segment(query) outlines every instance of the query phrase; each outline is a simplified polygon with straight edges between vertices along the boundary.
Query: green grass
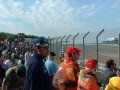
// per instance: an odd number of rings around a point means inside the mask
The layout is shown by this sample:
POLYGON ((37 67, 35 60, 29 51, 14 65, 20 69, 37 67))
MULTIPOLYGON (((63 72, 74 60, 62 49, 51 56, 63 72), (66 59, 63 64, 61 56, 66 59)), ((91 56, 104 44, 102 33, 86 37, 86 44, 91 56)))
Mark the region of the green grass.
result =
POLYGON ((59 65, 60 63, 60 59, 56 58, 54 62, 59 65))

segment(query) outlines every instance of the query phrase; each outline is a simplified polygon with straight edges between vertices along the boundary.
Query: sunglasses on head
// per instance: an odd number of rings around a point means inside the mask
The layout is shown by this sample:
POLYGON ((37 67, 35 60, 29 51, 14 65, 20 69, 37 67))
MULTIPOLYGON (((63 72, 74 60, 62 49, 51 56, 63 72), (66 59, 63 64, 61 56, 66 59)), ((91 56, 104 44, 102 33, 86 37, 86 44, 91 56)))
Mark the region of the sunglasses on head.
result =
POLYGON ((49 45, 47 44, 43 44, 45 45, 40 46, 45 49, 49 48, 49 45))
POLYGON ((41 47, 44 48, 49 48, 49 45, 47 44, 43 44, 45 45, 39 45, 36 47, 41 48, 41 47))

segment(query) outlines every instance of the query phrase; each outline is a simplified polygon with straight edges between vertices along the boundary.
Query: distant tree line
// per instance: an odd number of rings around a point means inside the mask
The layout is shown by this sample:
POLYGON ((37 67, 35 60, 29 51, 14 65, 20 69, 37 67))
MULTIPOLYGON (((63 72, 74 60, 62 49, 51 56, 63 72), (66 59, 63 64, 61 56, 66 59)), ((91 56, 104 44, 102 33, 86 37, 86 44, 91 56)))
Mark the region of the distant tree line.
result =
MULTIPOLYGON (((18 39, 18 35, 16 34, 7 33, 3 32, 0 32, 0 41, 4 41, 2 40, 6 39, 11 42, 15 40, 17 37, 18 39)), ((25 38, 38 38, 38 36, 32 35, 26 35, 25 33, 25 38)))

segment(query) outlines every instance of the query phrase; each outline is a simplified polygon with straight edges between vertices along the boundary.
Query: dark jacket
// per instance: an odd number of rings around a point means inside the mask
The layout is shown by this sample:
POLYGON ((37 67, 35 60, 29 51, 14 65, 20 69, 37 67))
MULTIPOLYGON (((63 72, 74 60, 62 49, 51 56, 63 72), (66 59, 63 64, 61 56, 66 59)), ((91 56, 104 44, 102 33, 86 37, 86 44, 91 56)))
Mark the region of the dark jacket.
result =
POLYGON ((108 68, 104 71, 103 76, 103 88, 104 90, 106 86, 109 82, 109 79, 114 76, 116 76, 116 74, 110 69, 108 68))
POLYGON ((44 64, 44 60, 43 62, 44 58, 43 57, 35 53, 31 58, 30 63, 28 69, 27 77, 26 84, 26 90, 53 90, 52 87, 52 85, 50 81, 50 78, 44 64))
POLYGON ((2 49, 0 49, 0 58, 2 54, 2 49))
POLYGON ((3 79, 4 77, 5 79, 5 69, 3 65, 4 64, 0 64, 0 87, 1 87, 3 79))

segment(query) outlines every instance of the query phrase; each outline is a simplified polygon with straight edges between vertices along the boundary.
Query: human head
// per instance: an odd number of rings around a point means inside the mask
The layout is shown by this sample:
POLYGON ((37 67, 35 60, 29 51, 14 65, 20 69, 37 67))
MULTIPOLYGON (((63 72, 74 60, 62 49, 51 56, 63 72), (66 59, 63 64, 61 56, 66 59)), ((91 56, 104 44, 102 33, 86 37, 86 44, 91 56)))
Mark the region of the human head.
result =
POLYGON ((96 61, 94 59, 90 59, 86 61, 88 62, 85 63, 85 67, 90 68, 96 69, 96 65, 97 65, 96 61))
POLYGON ((49 54, 49 58, 52 60, 54 60, 54 57, 57 55, 53 52, 50 52, 49 54))
POLYGON ((62 54, 61 53, 61 57, 64 57, 66 55, 62 54))
POLYGON ((19 64, 18 66, 17 64, 17 75, 22 78, 23 77, 25 77, 26 73, 26 69, 24 65, 23 64, 19 64))
POLYGON ((35 44, 36 46, 36 53, 39 54, 45 58, 48 56, 49 52, 49 45, 48 41, 45 37, 41 37, 37 39, 35 44))
POLYGON ((114 60, 111 59, 106 62, 106 67, 112 69, 113 71, 116 67, 116 64, 114 60))
POLYGON ((85 68, 92 72, 94 72, 96 70, 97 64, 96 60, 92 59, 88 59, 90 60, 87 60, 85 64, 85 68))
POLYGON ((80 52, 82 52, 82 50, 72 46, 70 48, 69 46, 66 53, 68 54, 68 58, 69 57, 74 61, 78 60, 80 55, 80 52))
POLYGON ((27 48, 27 52, 31 53, 29 52, 31 52, 31 48, 29 47, 27 48))

